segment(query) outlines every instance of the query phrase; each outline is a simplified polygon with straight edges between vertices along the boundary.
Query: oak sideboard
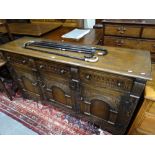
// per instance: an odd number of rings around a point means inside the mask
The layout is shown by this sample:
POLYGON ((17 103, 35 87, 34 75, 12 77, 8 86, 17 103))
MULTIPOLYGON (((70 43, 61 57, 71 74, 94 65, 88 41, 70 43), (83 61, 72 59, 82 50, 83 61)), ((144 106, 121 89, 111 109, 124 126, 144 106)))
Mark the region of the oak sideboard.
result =
MULTIPOLYGON (((146 80, 151 80, 151 67, 150 52, 146 51, 113 47, 100 46, 94 45, 99 48, 104 48, 109 52, 104 57, 97 54, 97 50, 95 54, 98 58, 98 62, 87 62, 65 57, 39 51, 27 49, 23 48, 24 43, 31 40, 36 41, 51 41, 51 40, 29 37, 23 37, 0 46, 0 59, 3 59, 7 61, 7 66, 13 78, 21 91, 24 98, 40 101, 44 104, 46 103, 51 104, 63 109, 80 118, 85 119, 107 131, 113 134, 125 134, 131 119, 140 99, 145 87, 146 80)), ((77 56, 77 53, 70 53, 70 55, 77 56)), ((57 52, 56 50, 52 49, 50 50, 57 52)))

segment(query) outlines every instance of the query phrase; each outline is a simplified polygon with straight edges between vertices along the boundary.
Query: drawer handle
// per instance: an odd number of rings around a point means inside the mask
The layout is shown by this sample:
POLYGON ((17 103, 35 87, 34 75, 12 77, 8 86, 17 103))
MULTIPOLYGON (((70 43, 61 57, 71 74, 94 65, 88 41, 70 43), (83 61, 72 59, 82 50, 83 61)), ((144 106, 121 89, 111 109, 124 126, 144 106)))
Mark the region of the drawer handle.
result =
POLYGON ((89 75, 87 75, 84 77, 88 80, 91 80, 91 75, 87 74, 89 75))
POLYGON ((26 62, 26 60, 23 60, 22 63, 25 64, 26 62))
POLYGON ((25 92, 28 92, 24 89, 21 89, 25 92))
POLYGON ((119 83, 118 81, 117 86, 120 87, 121 85, 120 81, 119 83))
POLYGON ((117 46, 122 46, 124 44, 124 40, 117 40, 115 41, 117 46))
POLYGON ((26 60, 23 60, 22 63, 25 64, 26 62, 26 60))
POLYGON ((117 31, 119 31, 119 33, 124 34, 126 30, 126 28, 122 26, 123 27, 119 27, 118 26, 117 31))
POLYGON ((120 31, 120 34, 124 34, 124 31, 120 31))
POLYGON ((37 85, 37 82, 33 83, 32 81, 32 85, 35 86, 37 85))
POLYGON ((42 65, 39 66, 40 70, 41 69, 45 67, 42 65))
POLYGON ((118 46, 122 46, 122 44, 120 43, 115 44, 118 46))
POLYGON ((19 77, 17 80, 21 82, 22 81, 19 77))
POLYGON ((7 60, 10 60, 12 58, 9 56, 8 55, 7 60))
POLYGON ((37 69, 33 68, 32 67, 32 71, 37 72, 37 69))
POLYGON ((64 68, 63 70, 62 68, 60 71, 61 74, 64 74, 65 72, 64 68))

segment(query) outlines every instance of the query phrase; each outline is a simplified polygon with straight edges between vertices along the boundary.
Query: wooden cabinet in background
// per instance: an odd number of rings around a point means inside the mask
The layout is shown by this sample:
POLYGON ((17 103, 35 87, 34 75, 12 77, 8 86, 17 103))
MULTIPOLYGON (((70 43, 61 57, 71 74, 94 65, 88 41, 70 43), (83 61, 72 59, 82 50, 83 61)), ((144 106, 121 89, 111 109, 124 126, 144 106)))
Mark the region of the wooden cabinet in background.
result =
POLYGON ((31 21, 30 19, 31 23, 45 23, 58 24, 62 24, 63 26, 70 27, 76 27, 83 28, 84 26, 84 19, 31 19, 31 21))
POLYGON ((128 134, 137 135, 155 135, 155 64, 152 64, 152 71, 153 79, 152 81, 148 81, 146 85, 145 92, 145 97, 144 102, 141 107, 130 129, 128 134))
POLYGON ((134 49, 138 49, 147 50, 151 52, 152 63, 155 63, 155 20, 151 20, 147 19, 148 20, 143 19, 139 20, 125 20, 127 19, 117 20, 108 19, 106 20, 102 20, 103 30, 103 45, 110 46, 120 47, 124 47, 134 49))
MULTIPOLYGON (((3 54, 5 60, 7 60, 7 65, 14 79, 18 85, 24 97, 30 99, 38 100, 42 102, 54 105, 61 108, 82 119, 84 119, 104 129, 113 134, 125 134, 136 107, 139 103, 140 98, 144 89, 146 81, 150 79, 151 69, 150 53, 146 51, 142 51, 122 48, 122 49, 114 47, 105 47, 109 53, 105 56, 97 55, 98 49, 94 55, 99 57, 98 62, 88 62, 66 57, 54 55, 49 53, 33 50, 23 48, 23 44, 31 40, 45 40, 47 39, 24 37, 1 46, 0 50, 3 54)), ((77 53, 73 52, 65 51, 72 56, 77 56, 77 53)), ((54 52, 61 52, 57 50, 50 49, 54 52)), ((101 45, 97 47, 103 48, 101 45)))

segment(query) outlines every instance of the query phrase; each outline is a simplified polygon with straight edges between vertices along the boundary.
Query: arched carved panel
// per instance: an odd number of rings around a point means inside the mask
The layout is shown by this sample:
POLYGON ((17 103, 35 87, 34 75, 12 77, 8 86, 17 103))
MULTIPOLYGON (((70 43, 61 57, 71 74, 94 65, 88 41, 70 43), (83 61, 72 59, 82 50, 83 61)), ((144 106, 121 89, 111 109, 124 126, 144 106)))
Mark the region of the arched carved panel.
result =
POLYGON ((105 102, 101 100, 97 99, 93 99, 92 101, 91 99, 91 104, 90 113, 95 116, 96 116, 105 120, 108 120, 109 116, 110 106, 105 102))
POLYGON ((52 95, 54 100, 63 104, 67 104, 66 101, 65 93, 64 92, 61 88, 54 86, 52 88, 52 95))
POLYGON ((37 87, 37 82, 35 82, 24 76, 23 77, 22 75, 21 80, 24 86, 24 89, 31 92, 39 94, 38 85, 37 87))

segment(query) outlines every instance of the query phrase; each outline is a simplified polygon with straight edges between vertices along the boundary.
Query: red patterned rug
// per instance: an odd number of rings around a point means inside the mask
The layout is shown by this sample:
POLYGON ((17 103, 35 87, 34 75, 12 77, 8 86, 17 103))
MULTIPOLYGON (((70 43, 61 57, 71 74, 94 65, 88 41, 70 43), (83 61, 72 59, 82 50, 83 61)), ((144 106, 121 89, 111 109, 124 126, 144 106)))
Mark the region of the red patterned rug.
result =
POLYGON ((98 128, 93 125, 87 121, 81 120, 70 115, 64 111, 61 110, 51 105, 46 106, 41 104, 40 102, 35 102, 31 100, 26 100, 22 98, 18 95, 11 101, 2 93, 0 93, 0 111, 6 114, 16 120, 20 122, 24 125, 41 135, 90 135, 95 134, 104 135, 111 134, 98 128))

